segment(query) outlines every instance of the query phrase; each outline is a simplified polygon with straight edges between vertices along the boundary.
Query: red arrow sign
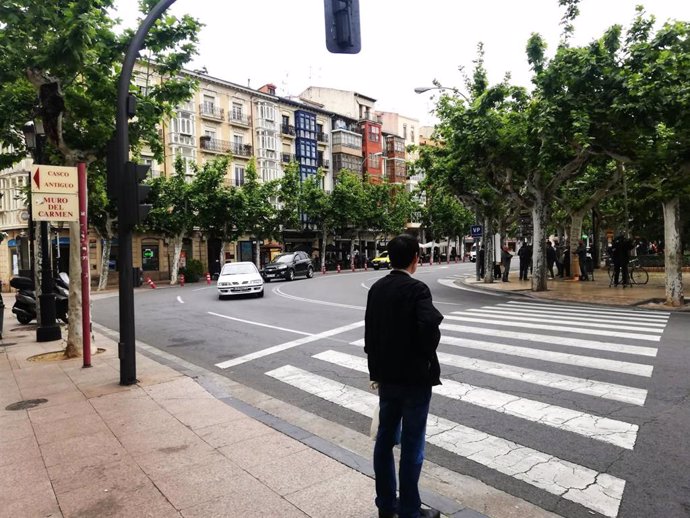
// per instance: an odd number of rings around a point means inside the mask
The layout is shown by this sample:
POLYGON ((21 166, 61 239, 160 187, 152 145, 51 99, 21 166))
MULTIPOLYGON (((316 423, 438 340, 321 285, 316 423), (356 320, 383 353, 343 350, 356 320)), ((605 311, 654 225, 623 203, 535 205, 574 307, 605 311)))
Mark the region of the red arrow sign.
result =
POLYGON ((35 173, 33 177, 34 182, 36 183, 36 187, 39 188, 40 188, 40 168, 37 168, 35 173))

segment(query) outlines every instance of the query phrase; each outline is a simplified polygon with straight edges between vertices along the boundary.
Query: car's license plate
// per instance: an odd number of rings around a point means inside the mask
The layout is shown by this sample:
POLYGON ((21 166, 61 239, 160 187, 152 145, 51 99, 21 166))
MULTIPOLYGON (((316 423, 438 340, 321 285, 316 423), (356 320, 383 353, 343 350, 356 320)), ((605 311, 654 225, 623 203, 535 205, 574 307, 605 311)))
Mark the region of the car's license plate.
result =
POLYGON ((242 287, 240 288, 233 288, 233 291, 237 292, 241 292, 248 291, 251 289, 247 287, 242 287))
POLYGON ((275 277, 276 274, 266 274, 267 279, 268 278, 272 278, 275 277))

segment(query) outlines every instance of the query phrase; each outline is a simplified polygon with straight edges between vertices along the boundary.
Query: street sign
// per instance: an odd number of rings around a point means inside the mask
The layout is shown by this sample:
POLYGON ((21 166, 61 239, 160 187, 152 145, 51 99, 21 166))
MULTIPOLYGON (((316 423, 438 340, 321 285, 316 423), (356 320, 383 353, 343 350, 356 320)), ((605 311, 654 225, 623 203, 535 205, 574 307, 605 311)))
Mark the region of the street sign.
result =
POLYGON ((33 192, 31 201, 32 203, 32 215, 34 221, 62 222, 75 221, 79 221, 79 207, 78 194, 55 194, 49 193, 45 194, 33 192))
POLYGON ((145 249, 143 253, 143 257, 146 259, 152 259, 154 256, 154 252, 152 249, 148 248, 146 249, 145 249))
POLYGON ((471 231, 471 236, 474 237, 481 237, 482 235, 482 226, 480 225, 472 225, 470 229, 471 231))
POLYGON ((47 193, 78 194, 78 175, 76 167, 69 167, 33 164, 32 168, 31 177, 31 193, 47 193))

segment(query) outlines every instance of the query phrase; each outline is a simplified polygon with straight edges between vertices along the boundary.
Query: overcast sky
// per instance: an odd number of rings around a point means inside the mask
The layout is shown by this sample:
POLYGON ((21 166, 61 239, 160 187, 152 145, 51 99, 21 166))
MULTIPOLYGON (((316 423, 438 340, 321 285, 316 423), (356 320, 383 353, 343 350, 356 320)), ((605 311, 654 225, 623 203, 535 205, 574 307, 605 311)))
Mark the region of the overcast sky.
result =
MULTIPOLYGON (((445 86, 461 86, 463 81, 458 66, 471 70, 478 42, 484 42, 486 65, 491 82, 498 82, 509 71, 516 83, 529 87, 530 74, 525 55, 526 41, 532 32, 544 35, 552 53, 559 41, 561 12, 557 0, 361 0, 362 52, 356 55, 337 55, 328 53, 325 47, 323 12, 323 0, 178 0, 172 9, 176 14, 189 13, 206 24, 200 36, 200 53, 190 68, 206 67, 210 75, 255 88, 269 82, 276 85, 280 95, 296 95, 310 85, 354 90, 377 99, 377 108, 397 112, 420 119, 424 125, 432 122, 433 92, 419 95, 413 92, 415 87, 429 85, 436 78, 445 86)), ((628 25, 635 15, 635 5, 641 3, 661 22, 671 19, 690 20, 690 0, 582 0, 573 43, 585 43, 600 36, 606 28, 614 24, 628 25)), ((128 27, 134 25, 137 14, 137 0, 118 0, 118 15, 128 27)))

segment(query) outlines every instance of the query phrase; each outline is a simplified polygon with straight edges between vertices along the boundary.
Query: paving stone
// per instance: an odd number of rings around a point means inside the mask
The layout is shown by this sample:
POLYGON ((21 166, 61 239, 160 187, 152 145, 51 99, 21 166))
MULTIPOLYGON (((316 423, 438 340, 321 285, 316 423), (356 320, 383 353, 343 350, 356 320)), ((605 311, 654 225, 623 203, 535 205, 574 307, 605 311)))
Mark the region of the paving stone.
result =
POLYGON ((11 441, 0 440, 0 466, 5 466, 20 463, 31 459, 40 458, 41 452, 36 442, 34 435, 11 441))
POLYGON ((62 419, 84 416, 96 416, 94 409, 88 401, 77 401, 65 402, 61 404, 52 406, 40 406, 28 411, 32 423, 37 424, 50 423, 62 419))
MULTIPOLYGON (((230 421, 195 429, 194 432, 206 442, 215 448, 221 448, 225 446, 237 443, 250 439, 260 437, 264 437, 268 434, 277 434, 273 429, 253 419, 244 417, 230 421)), ((268 439, 265 443, 269 442, 268 439)))
POLYGON ((238 465, 246 469, 262 464, 266 464, 306 449, 307 447, 302 443, 281 433, 275 432, 252 438, 220 448, 219 451, 238 465))
POLYGON ((87 415, 57 420, 52 422, 43 422, 34 424, 35 434, 38 442, 41 446, 70 438, 110 432, 99 415, 93 414, 87 415))
POLYGON ((110 431, 74 437, 46 445, 42 447, 42 453, 47 467, 63 463, 70 463, 79 458, 88 458, 103 454, 124 454, 124 450, 120 444, 110 431))

